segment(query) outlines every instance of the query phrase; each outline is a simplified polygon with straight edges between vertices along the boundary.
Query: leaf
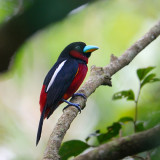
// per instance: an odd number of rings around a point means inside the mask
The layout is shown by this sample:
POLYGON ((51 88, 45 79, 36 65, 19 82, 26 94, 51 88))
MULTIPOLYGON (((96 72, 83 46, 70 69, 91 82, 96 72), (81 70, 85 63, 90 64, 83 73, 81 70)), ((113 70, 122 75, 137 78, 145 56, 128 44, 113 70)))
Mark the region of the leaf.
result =
POLYGON ((155 82, 160 81, 160 78, 154 78, 153 77, 152 82, 155 82))
POLYGON ((98 140, 101 145, 103 143, 118 135, 121 128, 122 127, 120 123, 119 122, 115 122, 114 124, 113 122, 113 125, 108 127, 107 130, 108 130, 107 133, 101 134, 97 137, 98 140))
POLYGON ((149 74, 143 81, 141 84, 141 89, 145 84, 150 83, 151 83, 155 82, 160 81, 160 79, 159 78, 155 78, 156 74, 149 74))
POLYGON ((146 68, 142 68, 137 70, 137 75, 140 81, 142 81, 148 73, 154 69, 156 67, 148 67, 146 68))
POLYGON ((61 160, 66 160, 70 157, 72 156, 76 156, 78 155, 85 150, 90 147, 88 144, 82 141, 78 140, 72 140, 70 141, 64 142, 61 147, 59 151, 60 157, 61 155, 61 160))
POLYGON ((107 127, 108 132, 112 133, 114 136, 118 134, 120 129, 121 129, 121 124, 118 122, 114 122, 112 126, 107 127))
POLYGON ((129 121, 133 122, 134 121, 132 117, 123 117, 119 119, 119 122, 125 123, 126 122, 131 122, 129 121))
POLYGON ((100 135, 100 130, 96 130, 96 131, 88 135, 88 136, 85 140, 87 143, 88 141, 91 137, 96 137, 100 135))
POLYGON ((115 93, 112 98, 114 100, 125 98, 127 98, 127 100, 135 101, 133 100, 135 100, 135 96, 133 91, 130 89, 131 90, 122 91, 115 93))
POLYGON ((136 128, 136 132, 140 132, 145 130, 144 123, 145 122, 140 121, 142 122, 138 122, 137 121, 136 126, 135 130, 136 128))

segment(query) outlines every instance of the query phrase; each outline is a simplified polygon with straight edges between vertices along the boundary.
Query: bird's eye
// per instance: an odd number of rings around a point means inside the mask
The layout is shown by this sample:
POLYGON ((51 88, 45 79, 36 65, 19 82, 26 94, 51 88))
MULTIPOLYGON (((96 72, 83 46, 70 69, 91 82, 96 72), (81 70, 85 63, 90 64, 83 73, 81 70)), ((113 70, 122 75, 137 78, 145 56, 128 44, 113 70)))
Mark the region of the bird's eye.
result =
POLYGON ((79 51, 80 49, 81 51, 81 47, 80 46, 76 46, 75 49, 79 51))

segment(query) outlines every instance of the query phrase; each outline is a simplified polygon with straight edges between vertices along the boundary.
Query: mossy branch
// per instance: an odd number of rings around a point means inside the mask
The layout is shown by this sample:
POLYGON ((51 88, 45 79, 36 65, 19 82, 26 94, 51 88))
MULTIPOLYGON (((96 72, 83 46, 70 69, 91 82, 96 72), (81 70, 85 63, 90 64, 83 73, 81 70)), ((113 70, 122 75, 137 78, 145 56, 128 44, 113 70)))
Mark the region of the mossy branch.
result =
POLYGON ((103 159, 112 160, 116 160, 121 159, 125 157, 139 153, 145 151, 152 149, 160 145, 160 137, 159 139, 160 131, 160 125, 153 128, 146 131, 145 131, 128 136, 117 139, 99 146, 91 151, 88 152, 88 153, 77 156, 74 160, 105 160, 103 159))

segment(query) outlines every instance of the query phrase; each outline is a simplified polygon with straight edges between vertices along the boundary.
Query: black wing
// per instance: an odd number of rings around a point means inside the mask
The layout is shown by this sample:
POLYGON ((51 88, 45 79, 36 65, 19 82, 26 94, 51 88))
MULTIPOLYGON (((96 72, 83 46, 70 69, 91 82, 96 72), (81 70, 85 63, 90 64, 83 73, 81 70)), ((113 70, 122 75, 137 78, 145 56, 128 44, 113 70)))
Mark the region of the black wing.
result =
POLYGON ((47 117, 48 119, 49 117, 57 107, 59 102, 62 98, 66 92, 68 88, 72 82, 78 70, 78 62, 76 60, 72 59, 67 59, 60 71, 58 73, 54 81, 50 87, 47 92, 47 100, 46 105, 47 103, 47 109, 49 106, 50 110, 50 111, 47 117))

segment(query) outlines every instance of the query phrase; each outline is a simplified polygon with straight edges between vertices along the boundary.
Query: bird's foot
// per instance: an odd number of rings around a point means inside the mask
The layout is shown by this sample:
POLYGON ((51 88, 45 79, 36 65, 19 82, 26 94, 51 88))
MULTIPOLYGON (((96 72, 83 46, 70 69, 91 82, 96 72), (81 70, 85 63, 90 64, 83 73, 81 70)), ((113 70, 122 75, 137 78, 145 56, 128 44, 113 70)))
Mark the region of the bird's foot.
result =
POLYGON ((77 96, 80 96, 84 98, 84 99, 88 99, 87 98, 84 94, 80 93, 74 93, 72 97, 73 98, 77 96))
POLYGON ((73 106, 77 108, 79 112, 80 113, 81 113, 81 109, 79 104, 73 103, 68 101, 64 99, 62 99, 62 101, 67 103, 68 105, 67 106, 63 108, 63 111, 70 106, 73 106))

